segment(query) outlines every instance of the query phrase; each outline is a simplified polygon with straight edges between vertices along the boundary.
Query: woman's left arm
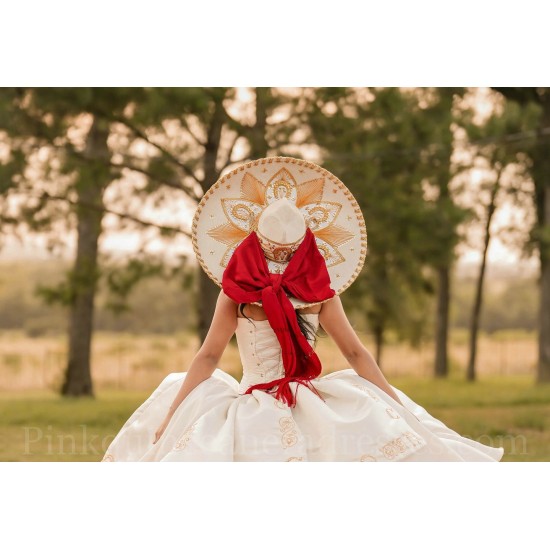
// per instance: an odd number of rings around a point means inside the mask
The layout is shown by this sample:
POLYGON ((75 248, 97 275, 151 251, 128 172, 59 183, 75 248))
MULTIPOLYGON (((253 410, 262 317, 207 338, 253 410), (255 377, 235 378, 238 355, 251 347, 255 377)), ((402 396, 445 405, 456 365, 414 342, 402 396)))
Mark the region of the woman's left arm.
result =
POLYGON ((319 317, 319 321, 322 327, 334 341, 346 359, 358 375, 370 381, 379 387, 399 403, 403 405, 395 392, 384 376, 372 355, 360 340, 350 323, 345 313, 339 296, 336 296, 322 305, 319 317))

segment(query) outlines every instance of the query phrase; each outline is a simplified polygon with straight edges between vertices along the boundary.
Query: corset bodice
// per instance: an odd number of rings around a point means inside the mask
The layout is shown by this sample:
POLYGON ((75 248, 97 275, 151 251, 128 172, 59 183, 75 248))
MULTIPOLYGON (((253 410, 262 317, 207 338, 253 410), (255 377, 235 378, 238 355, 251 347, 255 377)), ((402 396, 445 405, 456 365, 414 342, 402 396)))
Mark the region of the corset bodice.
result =
MULTIPOLYGON (((281 347, 275 333, 267 320, 251 320, 239 317, 236 332, 236 337, 243 369, 243 374, 240 384, 240 391, 244 392, 249 386, 270 381, 284 376, 284 368, 281 355, 281 347)), ((307 321, 311 322, 317 331, 319 324, 318 313, 308 313, 302 314, 307 321)))

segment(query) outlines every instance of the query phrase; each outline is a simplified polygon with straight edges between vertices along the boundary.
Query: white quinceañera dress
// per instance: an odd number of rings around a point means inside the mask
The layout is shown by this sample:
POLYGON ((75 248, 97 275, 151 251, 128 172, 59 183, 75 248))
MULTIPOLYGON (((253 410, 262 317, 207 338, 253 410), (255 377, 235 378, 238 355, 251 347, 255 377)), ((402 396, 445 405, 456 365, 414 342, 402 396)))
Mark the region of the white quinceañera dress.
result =
MULTIPOLYGON (((296 406, 291 408, 264 391, 254 390, 245 396, 244 391, 251 385, 279 378, 284 375, 280 345, 268 321, 238 318, 236 336, 243 367, 243 375, 240 384, 233 377, 219 369, 190 392, 175 412, 160 440, 153 444, 155 432, 162 422, 180 387, 186 372, 169 374, 151 395, 128 419, 106 451, 102 461, 499 461, 505 452, 502 447, 495 448, 462 436, 435 418, 400 390, 394 388, 404 407, 377 386, 358 375, 350 368, 319 377, 311 381, 324 400, 306 387, 292 381, 292 390, 297 391, 296 406)), ((305 315, 318 328, 318 313, 305 315)))

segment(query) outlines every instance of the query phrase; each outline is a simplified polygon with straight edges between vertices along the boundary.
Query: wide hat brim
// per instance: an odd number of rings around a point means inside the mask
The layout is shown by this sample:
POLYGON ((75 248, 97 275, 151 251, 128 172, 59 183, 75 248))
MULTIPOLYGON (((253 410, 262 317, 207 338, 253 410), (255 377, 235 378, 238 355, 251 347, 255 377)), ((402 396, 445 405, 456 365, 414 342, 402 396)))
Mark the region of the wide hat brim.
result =
MULTIPOLYGON (((307 225, 313 232, 317 246, 324 258, 331 281, 331 287, 337 295, 349 287, 359 274, 364 264, 367 251, 367 235, 365 222, 360 208, 349 189, 333 174, 312 162, 289 157, 267 157, 243 164, 220 178, 203 196, 195 213, 192 226, 192 245, 200 265, 211 279, 220 287, 224 270, 235 249, 257 226, 257 221, 264 208, 276 200, 285 197, 296 205, 303 214, 307 225)), ((271 273, 282 273, 288 264, 267 259, 268 267, 271 273)), ((303 308, 323 302, 308 303, 289 296, 294 308, 303 308)))

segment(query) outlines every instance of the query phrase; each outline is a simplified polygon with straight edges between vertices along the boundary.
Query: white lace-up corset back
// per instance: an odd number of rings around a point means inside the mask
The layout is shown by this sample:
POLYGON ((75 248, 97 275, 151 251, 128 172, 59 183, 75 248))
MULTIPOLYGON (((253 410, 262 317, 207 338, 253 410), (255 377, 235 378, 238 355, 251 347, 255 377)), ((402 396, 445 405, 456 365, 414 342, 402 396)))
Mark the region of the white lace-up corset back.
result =
MULTIPOLYGON (((267 319, 263 320, 248 319, 243 317, 239 317, 236 332, 236 337, 243 369, 243 374, 240 384, 239 392, 244 392, 252 385, 266 382, 280 378, 284 376, 284 368, 281 355, 281 347, 277 338, 267 319)), ((301 315, 312 324, 317 332, 319 324, 319 313, 307 313, 301 315)), ((312 337, 308 339, 313 346, 312 337)))

